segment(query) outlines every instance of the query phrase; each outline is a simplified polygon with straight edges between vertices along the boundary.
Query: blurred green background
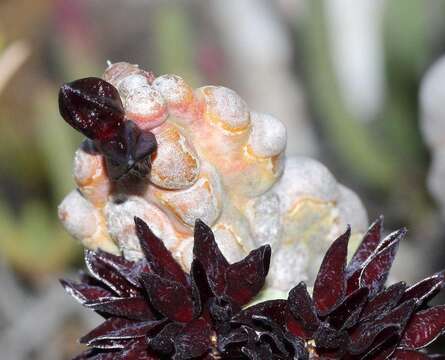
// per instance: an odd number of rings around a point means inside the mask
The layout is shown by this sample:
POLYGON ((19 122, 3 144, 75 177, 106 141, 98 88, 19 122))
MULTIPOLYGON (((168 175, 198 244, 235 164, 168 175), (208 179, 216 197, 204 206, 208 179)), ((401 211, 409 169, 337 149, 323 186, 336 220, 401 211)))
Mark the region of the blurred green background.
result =
MULTIPOLYGON (((420 128, 418 96, 421 80, 428 67, 445 52, 445 1, 403 0, 276 0, 217 1, 95 0, 0 0, 0 263, 0 286, 30 301, 19 299, 17 304, 45 306, 47 289, 55 283, 55 277, 80 265, 82 248, 64 232, 57 219, 57 205, 74 185, 71 174, 72 156, 81 139, 58 115, 57 92, 61 83, 88 76, 101 76, 106 60, 136 63, 159 74, 178 73, 196 88, 208 83, 228 86, 239 92, 253 108, 277 115, 289 127, 289 153, 313 156, 325 163, 339 180, 358 193, 368 210, 370 219, 384 213, 388 229, 404 225, 411 229, 407 259, 418 259, 418 277, 444 266, 444 227, 440 209, 428 192, 427 183, 431 154, 424 142, 420 128)), ((76 351, 76 345, 60 339, 72 339, 82 326, 78 319, 64 323, 64 335, 47 348, 59 323, 55 321, 46 338, 38 339, 15 359, 63 359, 76 351)), ((5 341, 13 349, 14 332, 7 329, 12 320, 0 315, 0 346, 5 341)))

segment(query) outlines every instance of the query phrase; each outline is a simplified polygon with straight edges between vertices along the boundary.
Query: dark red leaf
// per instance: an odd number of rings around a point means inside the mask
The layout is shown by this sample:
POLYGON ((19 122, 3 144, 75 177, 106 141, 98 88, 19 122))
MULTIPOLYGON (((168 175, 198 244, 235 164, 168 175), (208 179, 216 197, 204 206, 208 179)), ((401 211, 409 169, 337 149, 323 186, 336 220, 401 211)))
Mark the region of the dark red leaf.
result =
POLYGON ((382 314, 386 313, 393 308, 399 303, 402 296, 406 288, 406 284, 404 282, 400 282, 392 285, 380 293, 367 303, 361 315, 361 320, 365 321, 368 319, 372 319, 382 314))
POLYGON ((59 110, 61 115, 68 124, 91 139, 107 140, 114 136, 123 123, 125 114, 119 93, 115 87, 109 83, 99 78, 90 77, 81 79, 63 85, 60 89, 59 94, 59 110))
POLYGON ((347 267, 346 271, 348 275, 351 275, 359 269, 363 264, 371 255, 377 247, 381 239, 381 235, 383 224, 383 216, 380 216, 370 227, 356 251, 350 261, 347 267))
POLYGON ((315 331, 319 325, 319 321, 316 313, 314 305, 304 282, 301 282, 291 290, 288 297, 288 305, 290 310, 295 317, 303 322, 305 330, 315 331))
POLYGON ((99 358, 96 360, 159 360, 159 357, 150 351, 147 346, 146 342, 139 339, 128 345, 125 349, 111 357, 103 358, 105 359, 99 358))
POLYGON ((331 312, 328 318, 330 325, 337 329, 347 329, 355 325, 364 306, 367 300, 369 292, 367 288, 360 288, 351 294, 340 304, 331 312))
POLYGON ((359 269, 351 275, 350 276, 347 280, 347 293, 348 295, 352 293, 360 288, 360 276, 362 269, 359 269))
POLYGON ((444 283, 444 272, 442 271, 415 284, 407 289, 402 297, 401 302, 411 299, 417 299, 419 305, 425 303, 437 294, 441 289, 444 283))
POLYGON ((287 323, 287 318, 291 315, 288 309, 286 300, 276 299, 278 300, 271 300, 262 302, 251 306, 243 310, 232 318, 232 321, 236 323, 247 324, 252 324, 252 318, 254 315, 266 317, 273 321, 279 325, 283 326, 287 323))
POLYGON ((324 258, 314 284, 313 297, 315 307, 320 315, 324 315, 328 313, 337 305, 342 302, 346 294, 346 280, 345 269, 347 257, 347 250, 350 233, 350 228, 348 228, 346 232, 334 241, 328 250, 324 258))
POLYGON ((175 348, 174 341, 175 337, 182 331, 186 324, 173 322, 168 324, 159 332, 153 337, 149 337, 147 341, 150 348, 156 352, 160 353, 164 355, 169 355, 173 354, 175 348))
POLYGON ((225 274, 229 266, 229 264, 219 249, 214 237, 212 230, 205 223, 198 219, 195 223, 194 236, 194 245, 193 250, 194 258, 198 260, 203 267, 208 279, 209 284, 215 295, 222 296, 224 293, 226 282, 225 274))
POLYGON ((400 345, 402 348, 411 349, 418 349, 426 346, 433 342, 439 336, 444 333, 445 327, 445 305, 440 305, 417 313, 413 315, 407 326, 400 345))
POLYGON ((135 262, 127 260, 122 256, 114 255, 101 250, 96 250, 95 253, 97 258, 101 260, 108 267, 112 269, 116 272, 123 277, 135 287, 141 287, 139 279, 141 272, 148 272, 149 268, 146 262, 142 260, 135 262))
POLYGON ((350 337, 349 351, 353 354, 360 354, 370 347, 374 342, 378 335, 384 330, 386 334, 394 330, 399 334, 403 330, 415 307, 415 301, 408 301, 391 310, 391 311, 378 318, 372 322, 361 323, 351 332, 350 337))
POLYGON ((269 268, 271 252, 271 248, 268 244, 252 251, 242 260, 236 263, 230 265, 226 271, 226 279, 225 294, 235 301, 240 306, 241 306, 249 302, 261 289, 264 285, 269 268))
POLYGON ((154 273, 164 278, 180 283, 184 286, 189 286, 187 276, 180 266, 173 257, 169 250, 165 246, 161 239, 155 236, 148 226, 142 219, 135 217, 134 219, 136 227, 136 233, 140 241, 141 247, 150 267, 154 273))
POLYGON ((85 250, 85 262, 88 269, 95 278, 102 282, 119 296, 124 297, 138 296, 139 294, 138 290, 133 286, 130 283, 125 277, 119 274, 109 263, 109 258, 103 258, 103 252, 98 253, 90 250, 85 250))
POLYGON ((232 345, 238 345, 238 344, 247 342, 248 336, 246 332, 245 332, 243 328, 237 328, 232 331, 228 333, 224 333, 219 335, 217 339, 217 347, 219 352, 223 353, 232 345))
POLYGON ((155 309, 165 316, 174 321, 183 322, 188 322, 193 319, 194 311, 193 302, 191 296, 191 291, 178 282, 175 282, 161 277, 155 274, 143 274, 142 277, 143 283, 147 291, 151 303, 155 309))
POLYGON ((377 294, 383 287, 386 281, 397 251, 400 240, 405 236, 407 230, 403 229, 391 235, 392 241, 385 243, 385 245, 381 247, 379 245, 379 250, 364 267, 360 275, 360 287, 367 287, 370 291, 370 296, 377 294))
POLYGON ((146 336, 149 331, 166 322, 164 320, 142 321, 136 321, 123 318, 112 317, 97 327, 89 333, 80 339, 80 342, 94 347, 102 341, 107 340, 116 340, 141 338, 146 336))
POLYGON ((211 328, 208 322, 202 318, 198 318, 187 324, 178 335, 174 338, 175 350, 174 359, 189 359, 198 357, 209 351, 211 344, 211 328))
POLYGON ((361 359, 366 360, 384 360, 389 358, 391 354, 395 351, 398 342, 400 338, 398 332, 395 328, 390 328, 385 329, 380 333, 378 335, 371 346, 366 353, 361 359))
POLYGON ((92 302, 87 302, 83 305, 96 311, 106 313, 115 316, 124 317, 129 319, 140 320, 151 320, 155 319, 155 318, 148 304, 147 300, 142 297, 133 297, 131 298, 110 298, 92 302))
POLYGON ((60 281, 66 292, 76 299, 76 300, 82 304, 88 301, 97 301, 114 295, 109 291, 100 287, 81 283, 76 283, 71 281, 65 280, 60 280, 60 281))

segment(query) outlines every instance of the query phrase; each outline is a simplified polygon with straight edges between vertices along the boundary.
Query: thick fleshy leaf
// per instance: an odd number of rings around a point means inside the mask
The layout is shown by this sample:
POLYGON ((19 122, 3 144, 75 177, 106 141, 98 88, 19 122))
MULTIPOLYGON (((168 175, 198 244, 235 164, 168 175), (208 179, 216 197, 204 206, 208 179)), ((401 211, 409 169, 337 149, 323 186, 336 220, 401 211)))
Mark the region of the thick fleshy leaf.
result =
POLYGON ((344 348, 347 344, 348 339, 348 335, 346 331, 342 330, 338 330, 331 327, 329 323, 325 322, 322 322, 314 334, 314 339, 317 346, 321 348, 328 349, 344 348))
POLYGON ((96 250, 95 253, 97 258, 98 258, 105 264, 127 280, 129 283, 135 287, 141 287, 141 284, 139 280, 140 274, 143 272, 149 272, 149 268, 147 263, 143 260, 135 262, 127 260, 122 256, 114 255, 101 250, 96 250))
POLYGON ((151 303, 156 310, 173 321, 184 322, 188 322, 193 319, 194 311, 193 302, 191 296, 191 291, 178 282, 171 281, 154 274, 143 274, 142 277, 143 283, 147 291, 151 303))
POLYGON ((389 329, 394 329, 399 334, 403 330, 415 307, 415 301, 408 301, 391 310, 391 311, 372 322, 362 323, 351 332, 350 337, 349 351, 353 354, 359 354, 363 352, 371 346, 379 334, 383 331, 388 332, 393 332, 389 329))
POLYGON ((303 322, 305 329, 308 330, 315 331, 319 324, 319 320, 316 313, 314 305, 310 296, 307 290, 306 284, 303 282, 301 282, 291 290, 288 297, 288 305, 290 310, 295 317, 303 322))
POLYGON ((362 271, 362 269, 359 269, 351 275, 349 277, 347 280, 347 295, 352 294, 352 293, 360 288, 360 275, 362 271))
POLYGON ((242 260, 236 263, 230 265, 226 271, 226 279, 225 294, 235 301, 240 306, 241 306, 249 302, 261 289, 264 285, 269 268, 271 252, 270 245, 266 245, 252 251, 242 260))
POLYGON ((169 250, 165 246, 161 239, 160 239, 152 232, 148 226, 142 219, 135 217, 134 219, 136 227, 136 233, 140 241, 141 247, 150 267, 154 273, 164 278, 180 283, 184 286, 189 286, 187 276, 180 266, 176 261, 169 250))
POLYGON ((366 352, 366 354, 360 359, 367 360, 383 360, 388 359, 395 350, 398 342, 400 338, 398 331, 394 328, 389 327, 383 330, 376 338, 374 342, 366 352))
POLYGON ((369 257, 370 257, 377 247, 381 239, 381 235, 383 224, 383 216, 380 216, 370 227, 356 251, 350 261, 347 267, 346 274, 351 275, 358 270, 369 257))
POLYGON ((348 228, 346 232, 334 241, 328 250, 323 260, 314 285, 313 296, 315 307, 320 315, 324 315, 328 313, 337 305, 343 301, 346 294, 346 280, 345 269, 347 257, 347 248, 351 230, 348 228))
POLYGON ((118 353, 114 354, 110 357, 93 359, 96 360, 159 360, 159 357, 153 353, 149 350, 145 341, 138 339, 131 343, 124 349, 118 353))
POLYGON ((440 291, 444 284, 445 279, 444 276, 444 270, 415 284, 407 289, 406 290, 401 300, 401 302, 411 299, 417 299, 419 305, 425 303, 433 297, 440 291))
POLYGON ((110 291, 97 286, 90 285, 81 283, 77 283, 67 280, 60 279, 60 282, 64 288, 67 293, 73 297, 79 302, 83 304, 88 301, 96 301, 113 296, 114 295, 110 291))
POLYGON ((206 305, 213 294, 208 283, 206 275, 202 266, 200 262, 195 259, 192 261, 190 273, 191 285, 192 291, 192 295, 194 310, 194 317, 196 318, 202 315, 208 318, 208 314, 206 305), (205 314, 202 313, 205 312, 205 314))
POLYGON ((445 329, 445 305, 440 305, 417 313, 413 315, 408 324, 404 333, 400 346, 407 349, 418 349, 426 346, 433 342, 437 337, 444 333, 445 329))
POLYGON ((226 352, 231 345, 239 346, 239 344, 247 342, 248 336, 246 332, 245 332, 243 328, 237 328, 227 333, 220 334, 217 338, 217 347, 218 351, 222 353, 226 352))
POLYGON ((210 350, 211 344, 211 328, 208 322, 202 318, 198 318, 187 324, 178 335, 174 338, 175 350, 175 354, 173 355, 173 359, 189 359, 198 357, 203 355, 210 350))
POLYGON ((226 282, 226 271, 229 266, 229 264, 221 252, 215 240, 212 230, 205 223, 198 219, 195 223, 194 236, 194 245, 193 250, 194 258, 200 262, 203 267, 208 279, 209 284, 215 295, 222 296, 224 293, 226 282))
POLYGON ((139 294, 138 290, 123 276, 116 271, 113 267, 109 265, 109 258, 104 257, 102 252, 98 253, 90 250, 85 250, 85 262, 88 269, 95 278, 102 282, 119 296, 126 297, 138 296, 139 294))
POLYGON ((380 293, 367 303, 361 315, 361 321, 365 321, 369 319, 373 319, 381 315, 386 313, 397 305, 402 297, 406 288, 406 284, 404 282, 400 282, 392 285, 380 293))
POLYGON ((339 306, 332 311, 328 318, 330 325, 337 329, 347 329, 353 326, 357 323, 359 316, 367 300, 369 292, 367 288, 360 288, 347 297, 345 299, 339 306))
POLYGON ((59 110, 61 115, 68 124, 91 139, 107 140, 113 137, 122 125, 124 121, 125 114, 120 96, 116 88, 109 83, 99 78, 90 77, 81 79, 65 84, 60 88, 59 95, 59 110))
POLYGON ((381 247, 379 245, 379 250, 364 267, 360 275, 360 287, 367 287, 370 291, 370 296, 377 294, 383 287, 386 281, 393 262, 401 239, 405 236, 407 230, 403 229, 393 235, 392 241, 385 243, 385 245, 381 247))
POLYGON ((148 175, 151 164, 151 159, 150 155, 155 152, 157 145, 155 136, 149 130, 143 131, 131 120, 127 120, 112 139, 97 144, 100 151, 104 156, 106 161, 108 176, 115 181, 119 180, 130 173, 142 179, 148 175))
POLYGON ((165 323, 165 320, 141 321, 130 320, 123 318, 112 317, 107 320, 89 333, 81 338, 80 342, 93 347, 105 340, 111 340, 132 339, 145 337, 149 331, 165 323))
POLYGON ((174 322, 168 324, 159 332, 155 336, 147 338, 148 345, 153 351, 160 353, 164 355, 169 355, 173 354, 175 349, 174 340, 177 335, 183 330, 185 324, 174 322))
POLYGON ((142 297, 134 297, 130 298, 109 298, 97 301, 87 302, 83 305, 94 310, 100 312, 115 316, 129 318, 127 319, 142 320, 151 320, 155 319, 155 317, 149 306, 147 300, 142 297))
POLYGON ((232 318, 232 322, 242 324, 252 324, 252 317, 256 315, 259 316, 263 316, 268 318, 276 323, 281 326, 285 326, 287 319, 291 315, 288 309, 286 300, 276 299, 278 300, 271 300, 262 302, 249 307, 243 310, 232 318))

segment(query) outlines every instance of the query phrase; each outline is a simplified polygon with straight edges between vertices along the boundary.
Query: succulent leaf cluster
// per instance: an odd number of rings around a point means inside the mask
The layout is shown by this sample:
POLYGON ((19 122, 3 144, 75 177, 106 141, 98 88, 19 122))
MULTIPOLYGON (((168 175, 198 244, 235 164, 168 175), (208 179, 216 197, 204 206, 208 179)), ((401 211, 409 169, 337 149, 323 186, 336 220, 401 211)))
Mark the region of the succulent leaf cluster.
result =
POLYGON ((350 261, 346 262, 350 229, 336 239, 324 257, 311 297, 303 281, 293 288, 286 299, 270 300, 247 306, 263 287, 269 267, 271 250, 268 244, 252 251, 241 261, 230 264, 222 254, 209 227, 198 220, 195 227, 193 257, 190 274, 185 273, 161 241, 140 218, 135 218, 136 229, 145 257, 135 263, 105 252, 86 250, 85 259, 90 275, 83 274, 79 282, 61 281, 66 290, 81 303, 104 317, 106 321, 79 340, 91 348, 76 359, 265 359, 425 359, 433 357, 422 350, 445 331, 445 305, 429 307, 428 303, 441 289, 445 281, 444 272, 440 272, 409 287, 401 281, 386 287, 386 281, 400 242, 406 234, 405 228, 382 238, 382 218, 372 225, 350 261))

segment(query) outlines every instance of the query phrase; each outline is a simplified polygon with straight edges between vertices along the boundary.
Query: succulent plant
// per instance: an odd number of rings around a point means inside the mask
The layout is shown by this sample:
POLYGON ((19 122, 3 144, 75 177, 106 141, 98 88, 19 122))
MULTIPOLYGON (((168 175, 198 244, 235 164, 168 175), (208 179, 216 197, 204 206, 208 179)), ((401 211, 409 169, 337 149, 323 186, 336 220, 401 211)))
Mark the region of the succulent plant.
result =
POLYGON ((141 219, 135 218, 137 236, 140 240, 145 257, 137 262, 131 262, 120 257, 100 251, 86 251, 85 260, 91 275, 84 275, 80 283, 61 281, 66 290, 85 306, 103 315, 107 320, 80 340, 92 348, 77 359, 156 359, 160 356, 172 356, 176 359, 196 358, 208 354, 209 357, 217 351, 217 340, 219 335, 230 332, 230 319, 259 292, 263 285, 268 271, 271 251, 269 246, 265 245, 253 251, 240 262, 229 264, 218 248, 211 229, 198 220, 195 227, 194 256, 190 275, 185 273, 164 245, 141 219))
POLYGON ((444 272, 440 272, 408 288, 402 281, 385 287, 386 280, 401 239, 405 236, 406 230, 402 229, 382 238, 382 218, 372 225, 350 261, 347 264, 347 248, 350 237, 350 229, 336 239, 326 253, 316 279, 311 299, 305 283, 301 282, 291 290, 287 299, 270 300, 245 307, 264 285, 269 266, 271 248, 266 245, 254 250, 244 260, 230 264, 222 254, 209 227, 199 220, 195 225, 193 259, 190 275, 185 273, 164 245, 141 219, 135 217, 136 229, 145 257, 135 263, 104 252, 87 250, 85 258, 88 268, 93 276, 83 275, 80 283, 61 281, 66 290, 85 306, 104 316, 106 321, 80 340, 92 348, 75 359, 159 359, 163 358, 184 359, 305 359, 312 358, 335 359, 426 359, 430 356, 419 350, 427 346, 445 331, 445 305, 429 307, 428 303, 440 290, 445 282, 444 272))
POLYGON ((272 116, 250 111, 244 101, 233 90, 217 86, 207 86, 194 90, 181 77, 174 75, 157 76, 128 63, 113 63, 107 68, 102 78, 81 79, 63 86, 59 98, 60 112, 67 122, 88 137, 75 154, 74 177, 78 188, 66 197, 59 208, 59 217, 69 232, 89 249, 101 249, 117 255, 122 254, 129 261, 143 258, 143 252, 135 235, 133 217, 137 216, 144 220, 172 253, 184 270, 189 271, 192 262, 193 226, 198 217, 210 226, 225 257, 232 262, 241 261, 253 248, 269 243, 274 251, 268 284, 273 289, 288 291, 296 278, 312 283, 315 277, 314 272, 329 244, 349 222, 354 228, 353 238, 359 239, 368 226, 366 212, 355 193, 341 185, 324 166, 312 159, 300 157, 285 158, 286 132, 281 122, 272 116))

